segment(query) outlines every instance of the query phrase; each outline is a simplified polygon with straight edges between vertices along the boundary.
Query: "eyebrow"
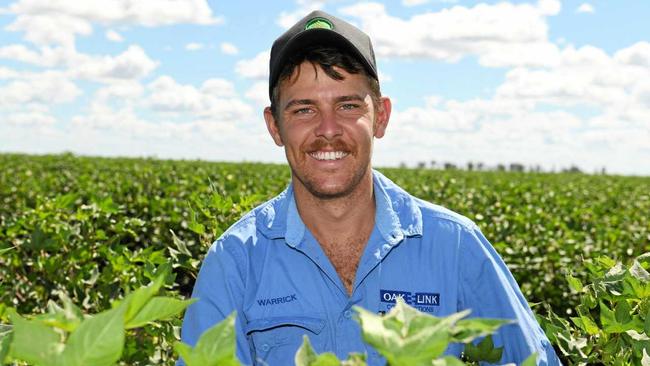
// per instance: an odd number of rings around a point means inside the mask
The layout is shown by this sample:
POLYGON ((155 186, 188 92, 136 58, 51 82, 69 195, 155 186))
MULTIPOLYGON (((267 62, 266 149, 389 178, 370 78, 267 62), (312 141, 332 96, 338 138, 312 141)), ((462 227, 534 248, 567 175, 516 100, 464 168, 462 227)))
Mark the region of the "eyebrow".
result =
MULTIPOLYGON (((302 105, 313 105, 318 104, 314 100, 310 99, 294 99, 287 103, 283 110, 287 110, 293 106, 302 105)), ((350 95, 346 95, 335 98, 335 103, 354 101, 365 102, 365 99, 361 95, 355 94, 350 95)))

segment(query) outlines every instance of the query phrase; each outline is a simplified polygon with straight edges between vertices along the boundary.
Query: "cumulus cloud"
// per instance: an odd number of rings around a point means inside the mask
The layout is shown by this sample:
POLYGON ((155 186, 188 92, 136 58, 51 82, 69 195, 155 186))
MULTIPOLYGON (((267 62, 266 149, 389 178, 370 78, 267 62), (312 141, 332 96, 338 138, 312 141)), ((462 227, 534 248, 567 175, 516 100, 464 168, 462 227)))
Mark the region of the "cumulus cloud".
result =
POLYGON ((233 44, 228 42, 224 42, 220 44, 220 46, 221 52, 228 55, 235 55, 239 53, 239 51, 237 47, 233 44))
POLYGON ((447 100, 439 96, 430 96, 424 106, 394 111, 386 138, 378 143, 377 160, 389 164, 398 164, 397 157, 403 161, 422 161, 436 157, 461 164, 471 160, 492 164, 512 162, 522 162, 530 165, 539 164, 547 169, 566 167, 573 163, 592 171, 606 165, 615 166, 619 172, 637 172, 650 170, 650 162, 630 165, 631 157, 648 156, 650 136, 650 60, 650 43, 640 42, 610 55, 601 49, 591 46, 577 48, 570 46, 561 51, 557 64, 544 68, 516 67, 507 72, 505 80, 489 98, 465 101, 447 100), (460 156, 464 160, 453 160, 460 156))
POLYGON ((78 54, 74 60, 76 64, 70 71, 75 77, 89 80, 102 81, 137 79, 143 78, 153 71, 158 66, 159 62, 151 59, 139 45, 131 45, 123 52, 115 56, 93 56, 78 54))
POLYGON ((595 11, 594 7, 590 4, 586 3, 582 3, 576 10, 577 13, 594 13, 595 11))
POLYGON ((547 66, 555 64, 559 56, 559 48, 548 40, 548 28, 545 18, 559 13, 561 4, 556 0, 542 0, 535 4, 513 4, 505 2, 494 4, 480 4, 470 8, 461 6, 456 6, 436 12, 428 12, 416 15, 407 20, 389 15, 383 4, 371 2, 362 3, 339 9, 345 15, 360 19, 362 28, 372 37, 375 51, 381 57, 416 58, 425 58, 450 62, 457 62, 467 56, 477 56, 481 65, 495 67, 524 66, 547 66))
POLYGON ((4 85, 0 86, 0 107, 10 108, 20 107, 26 104, 40 104, 47 105, 73 102, 78 96, 82 94, 82 90, 63 73, 55 71, 46 71, 48 72, 24 74, 4 85))
POLYGON ((235 67, 236 73, 246 78, 255 79, 268 79, 269 73, 269 69, 270 51, 264 51, 257 54, 254 58, 250 59, 246 59, 238 61, 235 67))
POLYGON ((204 81, 199 88, 187 84, 185 85, 177 83, 174 79, 168 76, 162 76, 147 85, 148 95, 145 101, 152 110, 164 113, 188 113, 196 117, 207 118, 213 118, 219 120, 237 121, 248 120, 252 114, 252 110, 250 106, 239 99, 234 90, 234 86, 229 81, 221 79, 211 79, 204 81))

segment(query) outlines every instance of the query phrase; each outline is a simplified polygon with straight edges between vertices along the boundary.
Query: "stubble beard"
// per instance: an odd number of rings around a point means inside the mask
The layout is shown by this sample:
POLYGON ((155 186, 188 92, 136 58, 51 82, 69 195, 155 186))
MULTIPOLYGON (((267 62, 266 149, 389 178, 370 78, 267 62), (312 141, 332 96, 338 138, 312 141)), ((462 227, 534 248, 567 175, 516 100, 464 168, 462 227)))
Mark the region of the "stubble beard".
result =
POLYGON ((365 176, 369 168, 370 158, 368 161, 353 172, 353 174, 351 178, 342 188, 335 191, 327 191, 321 190, 314 178, 300 174, 291 165, 292 176, 296 178, 305 188, 309 193, 318 199, 323 200, 332 200, 348 196, 357 188, 365 176))

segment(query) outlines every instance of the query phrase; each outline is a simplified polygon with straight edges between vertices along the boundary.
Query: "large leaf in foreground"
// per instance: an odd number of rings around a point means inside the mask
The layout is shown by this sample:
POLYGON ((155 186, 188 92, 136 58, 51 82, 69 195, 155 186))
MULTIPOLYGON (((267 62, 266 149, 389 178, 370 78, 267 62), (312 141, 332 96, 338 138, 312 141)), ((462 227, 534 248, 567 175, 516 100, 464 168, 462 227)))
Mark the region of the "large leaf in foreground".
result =
POLYGON ((62 356, 63 365, 70 366, 85 366, 89 365, 98 366, 109 366, 115 364, 120 358, 124 344, 125 331, 124 330, 124 315, 127 308, 123 305, 98 314, 83 321, 70 336, 62 356))
POLYGON ((235 355, 236 344, 235 335, 235 319, 236 313, 234 312, 225 319, 207 330, 201 335, 194 348, 184 343, 180 342, 176 343, 174 347, 179 354, 188 366, 241 366, 235 355))
POLYGON ((63 348, 61 341, 61 336, 52 328, 37 321, 31 321, 23 318, 15 313, 11 313, 10 318, 13 325, 12 340, 9 353, 11 358, 22 360, 35 365, 53 365, 63 348))
POLYGON ((135 316, 126 323, 126 328, 129 329, 140 327, 157 320, 165 320, 179 313, 192 303, 198 299, 181 300, 169 297, 152 297, 146 304, 135 316))

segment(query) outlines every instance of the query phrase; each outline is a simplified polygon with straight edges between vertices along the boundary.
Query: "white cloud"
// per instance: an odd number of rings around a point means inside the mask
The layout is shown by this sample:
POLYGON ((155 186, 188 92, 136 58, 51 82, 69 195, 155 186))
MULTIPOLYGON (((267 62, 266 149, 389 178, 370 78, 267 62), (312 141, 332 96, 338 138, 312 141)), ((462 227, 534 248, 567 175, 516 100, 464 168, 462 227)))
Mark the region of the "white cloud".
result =
POLYGON ((582 3, 576 10, 577 13, 594 13, 595 11, 594 7, 590 4, 586 3, 582 3))
POLYGON ((110 29, 106 31, 105 36, 109 41, 116 42, 123 42, 123 37, 117 32, 114 30, 110 29))
POLYGON ((158 66, 159 62, 151 59, 139 45, 131 45, 122 53, 116 56, 104 56, 98 57, 78 54, 75 61, 76 65, 71 68, 71 73, 79 78, 98 81, 124 80, 131 79, 139 79, 145 77, 150 73, 158 66))
POLYGON ((0 87, 0 107, 11 108, 19 108, 24 105, 33 103, 47 105, 73 102, 82 92, 80 88, 61 72, 50 71, 39 73, 25 74, 0 87))
POLYGON ((82 35, 86 36, 92 34, 92 25, 88 20, 62 13, 46 14, 36 13, 32 15, 18 15, 13 23, 9 24, 5 29, 12 31, 20 31, 25 33, 25 39, 39 46, 58 45, 68 48, 73 48, 76 35, 82 35))
POLYGON ((429 2, 429 0, 402 0, 402 5, 406 6, 407 7, 411 7, 425 4, 429 2))
POLYGON ((73 48, 76 35, 88 36, 93 32, 93 23, 98 23, 106 26, 115 25, 138 25, 151 27, 176 24, 201 24, 205 25, 222 23, 222 19, 213 15, 209 5, 205 0, 117 0, 113 1, 91 0, 80 1, 58 0, 20 0, 8 6, 8 13, 16 14, 16 19, 6 27, 7 30, 25 32, 25 39, 39 46, 56 45, 73 48))
POLYGON ((252 108, 237 97, 234 90, 234 86, 228 81, 221 79, 211 79, 204 81, 201 87, 197 88, 191 85, 178 84, 174 79, 168 76, 162 76, 147 85, 148 94, 146 100, 148 107, 157 112, 172 114, 188 113, 195 117, 213 119, 221 121, 231 121, 237 124, 250 119, 252 112, 252 108))
POLYGON ((231 43, 226 42, 222 42, 220 46, 221 52, 228 55, 235 55, 239 53, 239 51, 237 47, 231 43))
POLYGON ((269 73, 269 69, 270 51, 264 51, 257 54, 254 58, 241 60, 236 63, 235 69, 236 73, 244 77, 252 79, 268 79, 269 73))
POLYGON ((204 44, 193 42, 186 44, 185 49, 191 51, 195 51, 203 49, 206 46, 202 45, 204 44))
POLYGON ((455 63, 464 57, 473 55, 478 57, 482 65, 495 67, 514 66, 548 66, 556 63, 560 53, 557 46, 548 41, 548 26, 545 18, 560 11, 560 3, 555 0, 542 0, 537 5, 525 4, 514 4, 503 2, 491 5, 480 4, 470 8, 459 6, 444 9, 438 12, 430 12, 419 14, 405 20, 388 14, 383 4, 371 2, 362 3, 340 9, 344 15, 361 19, 361 27, 372 37, 375 51, 381 57, 427 58, 455 63))
POLYGON ((650 151, 648 144, 650 137, 650 43, 640 42, 610 55, 595 46, 585 46, 580 48, 568 47, 562 50, 557 64, 544 68, 517 67, 507 72, 505 80, 490 98, 465 101, 446 100, 439 96, 430 96, 424 106, 394 110, 386 137, 377 144, 377 161, 386 164, 397 164, 401 161, 425 161, 433 158, 463 164, 469 161, 481 161, 488 164, 518 162, 530 165, 540 164, 546 169, 567 167, 572 163, 591 171, 607 166, 609 171, 628 173, 650 172, 650 151))

